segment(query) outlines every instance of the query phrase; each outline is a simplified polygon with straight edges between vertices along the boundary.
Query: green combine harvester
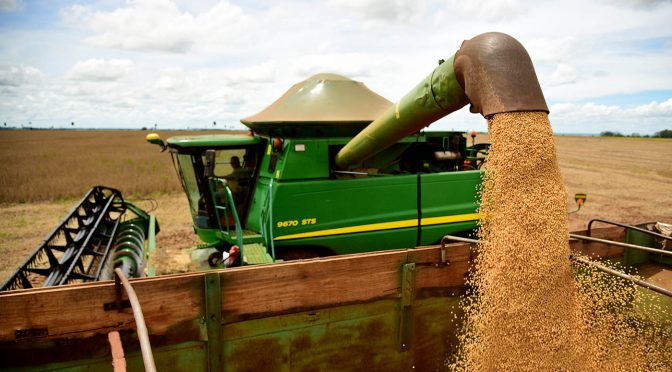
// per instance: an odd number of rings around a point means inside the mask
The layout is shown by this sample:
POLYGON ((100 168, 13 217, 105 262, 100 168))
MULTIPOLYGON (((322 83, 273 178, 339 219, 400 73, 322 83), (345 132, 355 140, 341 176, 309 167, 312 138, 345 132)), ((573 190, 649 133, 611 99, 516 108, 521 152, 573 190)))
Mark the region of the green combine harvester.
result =
POLYGON ((463 132, 416 132, 396 141, 386 149, 364 160, 347 163, 341 160, 349 153, 345 145, 356 143, 352 138, 394 105, 358 82, 333 74, 317 74, 295 85, 265 110, 241 121, 250 128, 250 135, 212 135, 169 138, 166 144, 154 133, 146 137, 171 153, 188 199, 195 230, 207 248, 216 249, 208 261, 215 266, 227 257, 232 246, 237 246, 242 255, 242 264, 272 263, 276 261, 436 244, 447 234, 472 231, 478 219, 476 193, 481 176, 479 169, 489 145, 467 146, 467 139, 463 132))

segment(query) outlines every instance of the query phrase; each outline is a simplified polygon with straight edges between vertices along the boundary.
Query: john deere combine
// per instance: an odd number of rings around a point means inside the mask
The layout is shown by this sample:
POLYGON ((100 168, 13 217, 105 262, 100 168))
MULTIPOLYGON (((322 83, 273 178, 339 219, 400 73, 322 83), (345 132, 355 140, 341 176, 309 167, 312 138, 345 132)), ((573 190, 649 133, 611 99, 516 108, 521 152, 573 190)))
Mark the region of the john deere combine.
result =
MULTIPOLYGON (((417 107, 399 107, 371 91, 361 83, 333 74, 317 74, 295 85, 265 110, 241 121, 251 129, 250 135, 216 135, 169 138, 166 144, 153 133, 147 139, 168 149, 172 155, 189 202, 195 229, 201 239, 219 251, 211 255, 210 264, 221 262, 222 253, 234 245, 239 247, 245 264, 269 263, 279 259, 302 258, 436 244, 444 234, 471 231, 478 220, 476 192, 482 176, 478 169, 488 145, 468 146, 463 132, 420 132, 416 129, 400 129, 391 121, 410 120, 416 124, 420 113, 417 107), (353 137, 380 116, 385 128, 379 136, 402 136, 385 144, 372 144, 353 137), (374 148, 381 151, 367 158, 349 159, 365 146, 370 154, 374 148), (383 116, 387 110, 395 112, 392 118, 383 116)), ((413 94, 426 99, 428 92, 419 87, 413 94)))

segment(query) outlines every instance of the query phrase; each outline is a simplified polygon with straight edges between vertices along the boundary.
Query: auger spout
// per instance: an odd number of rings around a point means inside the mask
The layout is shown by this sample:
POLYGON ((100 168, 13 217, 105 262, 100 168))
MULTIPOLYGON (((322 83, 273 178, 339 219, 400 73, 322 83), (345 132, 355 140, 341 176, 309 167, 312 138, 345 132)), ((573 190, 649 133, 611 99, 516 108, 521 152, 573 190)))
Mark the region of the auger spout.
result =
POLYGON ((395 104, 352 139, 336 156, 335 162, 339 168, 345 169, 360 162, 393 144, 402 138, 418 131, 439 119, 469 104, 471 113, 479 113, 487 118, 496 113, 523 111, 548 111, 532 62, 526 50, 517 40, 507 34, 491 32, 479 35, 463 42, 459 50, 449 59, 441 63, 435 70, 395 104))

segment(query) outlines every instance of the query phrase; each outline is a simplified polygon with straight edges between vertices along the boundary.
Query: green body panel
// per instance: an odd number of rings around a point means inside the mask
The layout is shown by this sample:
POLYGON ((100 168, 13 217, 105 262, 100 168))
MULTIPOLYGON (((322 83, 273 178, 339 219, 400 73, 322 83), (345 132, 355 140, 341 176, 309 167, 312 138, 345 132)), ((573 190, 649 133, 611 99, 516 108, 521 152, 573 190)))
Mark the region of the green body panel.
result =
MULTIPOLYGON (((266 206, 270 182, 270 178, 263 177, 259 177, 257 181, 247 220, 246 228, 253 231, 261 232, 261 218, 263 210, 266 206)), ((263 169, 263 162, 262 167, 263 169)))
POLYGON ((421 218, 423 219, 420 245, 438 244, 444 235, 476 228, 476 220, 452 223, 433 223, 437 220, 424 221, 428 219, 439 218, 445 216, 463 215, 476 212, 478 208, 477 192, 481 182, 481 171, 465 171, 459 172, 420 175, 421 195, 421 218))
MULTIPOLYGON (((672 258, 666 256, 628 248, 624 248, 623 262, 625 266, 636 266, 649 260, 665 264, 672 265, 672 258)), ((625 240, 627 243, 660 249, 664 249, 663 245, 659 242, 658 242, 654 236, 637 231, 636 230, 626 229, 626 235, 625 240)), ((646 228, 646 223, 637 227, 646 228)))
MULTIPOLYGON (((406 229, 395 229, 391 227, 396 222, 417 220, 417 179, 414 174, 394 177, 366 178, 342 180, 328 180, 293 182, 280 181, 276 185, 273 196, 274 236, 276 246, 291 245, 317 245, 329 248, 336 253, 353 253, 369 250, 390 249, 414 246, 416 242, 416 228, 406 229), (294 235, 311 232, 323 235, 318 242, 314 239, 288 238, 294 235), (341 229, 339 234, 327 231, 340 228, 371 229, 370 231, 356 233, 341 229), (389 223, 390 227, 382 234, 375 233, 383 229, 365 225, 389 223)), ((417 226, 417 222, 410 223, 417 226)))
MULTIPOLYGON (((282 180, 297 180, 324 179, 328 178, 330 174, 328 157, 328 141, 317 139, 293 139, 284 141, 285 150, 278 160, 277 170, 282 180)), ((268 176, 276 176, 270 174, 268 176)))

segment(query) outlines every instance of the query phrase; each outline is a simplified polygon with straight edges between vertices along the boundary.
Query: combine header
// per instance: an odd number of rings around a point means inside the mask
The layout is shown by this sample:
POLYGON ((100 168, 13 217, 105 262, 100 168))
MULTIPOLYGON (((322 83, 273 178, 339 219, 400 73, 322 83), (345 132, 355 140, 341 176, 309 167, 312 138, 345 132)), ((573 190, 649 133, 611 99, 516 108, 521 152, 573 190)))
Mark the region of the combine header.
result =
POLYGON ((149 231, 150 216, 139 208, 123 200, 121 193, 117 190, 97 185, 91 189, 8 280, 2 286, 1 291, 54 286, 72 283, 112 279, 112 270, 119 266, 127 277, 143 277, 145 261, 144 242, 149 231))

